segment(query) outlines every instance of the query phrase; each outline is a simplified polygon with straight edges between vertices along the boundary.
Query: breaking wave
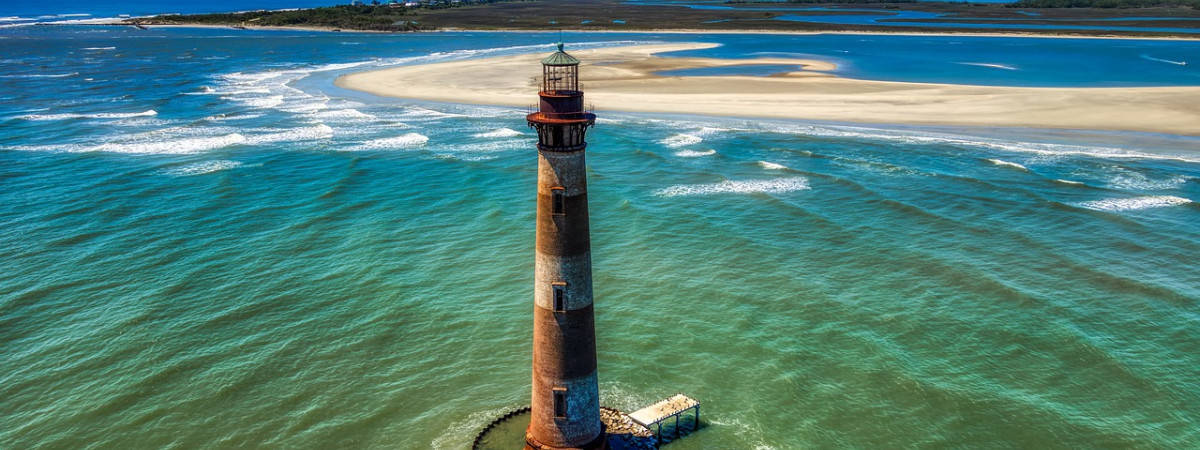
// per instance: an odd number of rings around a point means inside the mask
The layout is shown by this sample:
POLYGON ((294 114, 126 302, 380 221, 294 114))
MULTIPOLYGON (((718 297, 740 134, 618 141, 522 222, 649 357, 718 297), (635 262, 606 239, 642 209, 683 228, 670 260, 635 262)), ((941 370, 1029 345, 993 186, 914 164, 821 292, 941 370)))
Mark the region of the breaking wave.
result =
POLYGON ((676 134, 657 142, 671 148, 677 148, 689 145, 697 144, 703 141, 703 138, 694 135, 686 134, 676 134))
POLYGON ((710 149, 705 151, 686 150, 682 150, 674 153, 675 156, 689 158, 708 156, 716 154, 716 149, 710 149))
POLYGON ((1010 65, 994 63, 980 63, 964 62, 960 62, 957 64, 973 66, 991 68, 1014 71, 1019 69, 1015 67, 1010 65))
POLYGON ((987 159, 987 161, 997 166, 1006 167, 1012 168, 1024 171, 1028 171, 1028 169, 1023 165, 1016 163, 1005 161, 998 159, 987 159))
POLYGON ((1138 172, 1125 170, 1120 174, 1112 177, 1106 184, 1110 187, 1116 189, 1143 190, 1160 190, 1177 189, 1183 187, 1190 178, 1180 175, 1175 175, 1165 179, 1155 179, 1138 172))
POLYGON ((345 109, 338 109, 318 112, 316 115, 317 118, 325 120, 336 120, 340 119, 347 120, 374 120, 378 118, 373 115, 365 113, 353 108, 349 108, 345 109))
POLYGON ((759 161, 758 163, 760 167, 770 170, 784 170, 789 169, 785 166, 780 164, 763 161, 759 161))
POLYGON ((410 107, 398 115, 399 118, 406 120, 420 121, 423 120, 438 120, 447 118, 462 117, 466 117, 466 115, 449 113, 418 107, 410 107))
POLYGON ((1186 66, 1188 62, 1184 61, 1180 61, 1170 60, 1159 58, 1154 57, 1149 55, 1144 54, 1140 56, 1141 58, 1152 61, 1165 63, 1182 66, 1186 66))
POLYGON ((169 175, 183 176, 200 175, 231 169, 242 166, 240 162, 228 160, 216 160, 214 161, 205 161, 186 165, 181 167, 166 170, 163 172, 169 175))
POLYGON ((252 135, 246 138, 246 143, 252 145, 272 143, 327 139, 333 137, 334 131, 332 128, 324 124, 320 124, 310 127, 298 128, 277 132, 258 135, 252 135))
POLYGON ((280 105, 285 101, 282 95, 273 95, 275 96, 261 97, 247 98, 231 99, 255 109, 267 109, 274 108, 280 105))
POLYGON ((673 129, 696 128, 687 134, 678 134, 658 142, 670 146, 683 146, 693 139, 699 139, 701 135, 714 132, 773 133, 837 139, 861 139, 923 145, 947 145, 1049 156, 1083 156, 1110 159, 1133 159, 1172 160, 1190 162, 1200 162, 1200 157, 1180 154, 1157 154, 1123 148, 1085 145, 1030 142, 912 130, 892 130, 853 126, 796 124, 765 122, 751 125, 743 124, 714 128, 711 123, 679 121, 661 121, 673 129))
POLYGON ((123 119, 139 117, 150 117, 159 114, 154 110, 149 110, 138 113, 107 113, 85 114, 71 114, 67 113, 63 114, 33 115, 18 116, 17 118, 34 121, 61 120, 78 119, 123 119))
POLYGON ((222 136, 204 137, 167 140, 144 141, 138 142, 112 142, 90 147, 69 147, 64 150, 71 152, 103 152, 141 154, 188 154, 217 149, 247 142, 247 140, 242 134, 233 133, 222 136))
POLYGON ((61 74, 28 74, 6 75, 0 75, 0 78, 27 79, 48 78, 61 78, 75 76, 80 74, 76 72, 71 73, 61 74))
POLYGON ((495 157, 495 153, 514 150, 530 148, 530 143, 524 140, 513 139, 484 142, 465 143, 451 144, 443 144, 430 147, 430 151, 452 155, 457 159, 473 158, 477 157, 490 159, 495 157))
POLYGON ((1146 196, 1148 197, 1124 198, 1115 198, 1076 203, 1073 205, 1085 208, 1102 211, 1127 211, 1176 206, 1191 203, 1193 202, 1189 199, 1172 196, 1146 196))
POLYGON ((473 137, 486 138, 498 138, 520 136, 524 135, 521 132, 507 128, 502 128, 482 133, 474 134, 473 137))
POLYGON ((429 140, 427 136, 417 133, 410 133, 403 135, 389 138, 377 139, 365 142, 357 146, 348 148, 346 150, 356 151, 357 150, 377 150, 400 149, 411 148, 425 145, 429 140))
POLYGON ((665 197, 720 194, 725 193, 769 193, 773 194, 791 192, 811 189, 807 178, 801 177, 767 180, 757 180, 741 181, 727 180, 717 183, 708 184, 678 185, 672 186, 659 190, 654 194, 665 197))

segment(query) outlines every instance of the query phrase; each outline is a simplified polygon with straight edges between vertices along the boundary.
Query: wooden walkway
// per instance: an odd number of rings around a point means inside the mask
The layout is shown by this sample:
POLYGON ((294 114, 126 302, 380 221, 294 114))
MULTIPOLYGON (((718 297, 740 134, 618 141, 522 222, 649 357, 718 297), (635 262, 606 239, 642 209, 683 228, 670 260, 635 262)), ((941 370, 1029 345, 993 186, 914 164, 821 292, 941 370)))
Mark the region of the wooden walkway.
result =
POLYGON ((629 414, 630 418, 649 429, 653 425, 657 425, 656 443, 660 443, 662 438, 662 423, 671 418, 675 418, 673 438, 678 438, 680 434, 679 423, 680 416, 689 410, 693 411, 694 417, 692 432, 699 428, 700 402, 682 394, 677 394, 629 414))

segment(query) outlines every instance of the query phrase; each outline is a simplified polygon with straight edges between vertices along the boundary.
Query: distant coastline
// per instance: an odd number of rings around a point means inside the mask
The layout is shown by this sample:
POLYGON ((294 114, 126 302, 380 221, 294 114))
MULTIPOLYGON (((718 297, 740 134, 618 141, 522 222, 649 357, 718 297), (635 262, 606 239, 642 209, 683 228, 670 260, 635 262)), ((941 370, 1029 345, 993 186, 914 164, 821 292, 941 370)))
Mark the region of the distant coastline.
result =
POLYGON ((1115 9, 1109 8, 1063 8, 1021 9, 1002 4, 978 4, 941 2, 815 3, 731 3, 697 9, 682 5, 622 3, 617 0, 600 0, 586 3, 567 0, 457 2, 455 7, 405 7, 403 3, 372 5, 343 5, 320 8, 211 14, 167 15, 88 22, 145 27, 162 26, 207 26, 243 29, 297 29, 319 31, 418 32, 423 31, 536 31, 734 33, 840 33, 1145 38, 1200 39, 1200 12, 1189 7, 1115 9))
MULTIPOLYGON (((1055 33, 1047 34, 1028 32, 985 32, 942 30, 930 31, 788 31, 759 30, 755 29, 707 30, 701 29, 599 30, 573 29, 563 28, 561 32, 580 33, 642 34, 649 33, 672 34, 713 34, 806 35, 829 34, 874 36, 940 36, 1049 38, 1064 39, 1124 39, 1182 41, 1200 40, 1200 35, 1140 36, 1136 35, 1090 34, 1055 33)), ((391 34, 395 32, 367 30, 358 30, 316 26, 247 26, 240 29, 267 31, 300 31, 380 34, 391 34)), ((486 33, 556 33, 561 30, 527 29, 488 29, 453 28, 412 31, 412 33, 471 32, 486 33)), ((156 24, 144 26, 153 28, 231 29, 225 25, 198 24, 156 24)), ((95 20, 87 25, 115 25, 126 26, 123 20, 95 20)))

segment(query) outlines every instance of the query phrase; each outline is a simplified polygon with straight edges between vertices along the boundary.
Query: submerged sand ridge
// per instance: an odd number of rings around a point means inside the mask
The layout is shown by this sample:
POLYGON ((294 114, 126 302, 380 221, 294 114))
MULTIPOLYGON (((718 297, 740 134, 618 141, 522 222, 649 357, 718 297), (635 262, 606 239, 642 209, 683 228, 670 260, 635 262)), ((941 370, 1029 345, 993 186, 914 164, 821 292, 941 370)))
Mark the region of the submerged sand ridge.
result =
MULTIPOLYGON (((620 47, 569 51, 582 60, 580 74, 587 101, 600 110, 822 120, 867 123, 1023 127, 1156 132, 1200 136, 1200 87, 1088 88, 1028 88, 872 81, 839 78, 827 72, 837 67, 825 61, 779 58, 729 60, 710 58, 664 58, 655 54, 684 50, 709 48, 715 45, 690 43, 620 47), (730 76, 669 77, 655 74, 662 71, 751 64, 800 65, 801 71, 770 77, 730 76)), ((528 106, 536 101, 543 53, 539 53, 391 68, 347 75, 336 80, 339 86, 383 96, 445 102, 515 106, 528 106)))

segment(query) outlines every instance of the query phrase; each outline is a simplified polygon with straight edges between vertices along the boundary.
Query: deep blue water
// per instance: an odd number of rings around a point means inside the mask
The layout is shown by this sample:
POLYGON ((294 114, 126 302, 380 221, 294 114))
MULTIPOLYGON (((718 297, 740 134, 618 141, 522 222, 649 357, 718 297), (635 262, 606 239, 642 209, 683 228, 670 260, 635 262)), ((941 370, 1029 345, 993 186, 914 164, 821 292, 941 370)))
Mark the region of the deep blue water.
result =
MULTIPOLYGON (((880 11, 874 14, 848 15, 785 15, 776 17, 772 20, 809 22, 831 24, 858 25, 912 26, 957 29, 994 29, 1017 30, 1095 30, 1185 33, 1200 33, 1200 28, 1152 27, 1139 27, 1100 25, 1062 25, 1040 24, 1003 23, 926 22, 908 21, 904 19, 931 19, 943 17, 937 14, 913 11, 904 11, 895 13, 880 11)), ((1098 24, 1108 20, 1137 21, 1190 20, 1194 19, 1152 18, 1114 18, 1097 20, 1098 24)))
MULTIPOLYGON (((371 68, 550 50, 558 33, 437 33, 405 35, 51 26, 0 29, 0 376, 0 448, 100 448, 223 447, 460 449, 493 417, 528 402, 535 154, 522 108, 438 104, 379 98, 333 87, 337 75, 371 68)), ((1200 138, 1132 133, 927 127, 598 112, 600 119, 589 135, 589 181, 602 403, 630 410, 679 391, 703 400, 705 428, 671 448, 1186 448, 1199 441, 1200 293, 1200 138)), ((966 37, 593 34, 564 34, 570 49, 670 41, 719 42, 723 47, 688 54, 733 58, 803 55, 836 61, 841 75, 872 79, 1026 85, 1199 85, 1193 60, 1197 42, 966 37)))
POLYGON ((779 57, 815 58, 837 62, 839 75, 854 78, 891 81, 946 82, 960 84, 1065 87, 1200 85, 1200 41, 1115 40, 1001 37, 987 38, 852 35, 774 36, 766 41, 753 36, 735 35, 698 38, 703 41, 722 43, 720 48, 676 53, 680 56, 711 55, 724 58, 779 57))

